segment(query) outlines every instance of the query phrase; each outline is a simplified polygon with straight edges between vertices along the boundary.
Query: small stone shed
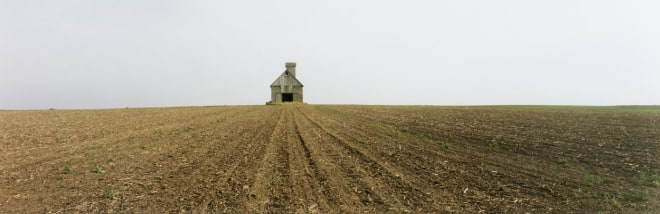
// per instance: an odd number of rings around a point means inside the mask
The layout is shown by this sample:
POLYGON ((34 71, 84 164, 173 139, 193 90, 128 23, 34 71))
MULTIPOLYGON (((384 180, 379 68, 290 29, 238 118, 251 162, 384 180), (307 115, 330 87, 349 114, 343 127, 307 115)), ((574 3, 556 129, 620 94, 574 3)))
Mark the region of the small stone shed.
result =
POLYGON ((279 104, 291 102, 303 102, 303 85, 296 77, 296 62, 286 62, 285 64, 286 70, 270 85, 271 91, 271 101, 267 104, 279 104))

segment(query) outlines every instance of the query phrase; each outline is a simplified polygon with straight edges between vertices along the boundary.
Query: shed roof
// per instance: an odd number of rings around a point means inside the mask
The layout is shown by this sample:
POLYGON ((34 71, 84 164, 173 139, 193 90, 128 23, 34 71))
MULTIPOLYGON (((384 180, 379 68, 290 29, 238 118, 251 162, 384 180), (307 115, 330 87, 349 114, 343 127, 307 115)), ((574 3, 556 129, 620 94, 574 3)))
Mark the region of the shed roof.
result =
POLYGON ((303 87, 303 85, 300 81, 295 78, 295 76, 291 75, 288 70, 286 70, 271 84, 271 88, 273 86, 283 86, 287 85, 298 86, 303 87))

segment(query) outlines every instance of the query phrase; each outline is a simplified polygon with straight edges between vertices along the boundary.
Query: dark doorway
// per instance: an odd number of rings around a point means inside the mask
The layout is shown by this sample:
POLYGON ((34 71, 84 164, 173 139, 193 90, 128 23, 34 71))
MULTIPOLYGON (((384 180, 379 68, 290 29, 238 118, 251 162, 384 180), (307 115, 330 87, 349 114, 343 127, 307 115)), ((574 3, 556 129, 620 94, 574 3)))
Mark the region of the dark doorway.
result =
POLYGON ((282 96, 282 102, 293 102, 293 94, 291 93, 283 93, 282 96))

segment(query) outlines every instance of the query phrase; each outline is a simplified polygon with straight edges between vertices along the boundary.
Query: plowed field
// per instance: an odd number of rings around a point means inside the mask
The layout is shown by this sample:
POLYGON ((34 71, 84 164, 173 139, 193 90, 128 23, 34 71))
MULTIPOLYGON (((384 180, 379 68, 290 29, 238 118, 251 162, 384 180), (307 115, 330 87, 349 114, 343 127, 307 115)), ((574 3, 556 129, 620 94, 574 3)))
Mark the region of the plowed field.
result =
POLYGON ((151 213, 172 212, 203 212, 351 213, 458 212, 462 213, 525 212, 660 212, 660 111, 588 107, 463 107, 285 105, 277 106, 203 107, 92 110, 0 111, 0 213, 141 212, 151 213))

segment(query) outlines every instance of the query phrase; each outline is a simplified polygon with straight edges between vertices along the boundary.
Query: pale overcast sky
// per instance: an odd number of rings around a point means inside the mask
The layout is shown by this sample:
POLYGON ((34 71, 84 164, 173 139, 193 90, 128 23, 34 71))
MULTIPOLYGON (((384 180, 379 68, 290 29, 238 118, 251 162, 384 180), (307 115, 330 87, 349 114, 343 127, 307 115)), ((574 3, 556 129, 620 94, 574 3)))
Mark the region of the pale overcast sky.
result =
POLYGON ((263 104, 270 99, 270 84, 284 69, 285 61, 297 62, 297 77, 304 85, 304 100, 313 104, 478 105, 505 104, 598 105, 621 105, 660 104, 660 1, 654 0, 408 0, 335 0, 331 1, 293 0, 253 0, 219 1, 183 0, 0 0, 0 109, 89 108, 263 104))

